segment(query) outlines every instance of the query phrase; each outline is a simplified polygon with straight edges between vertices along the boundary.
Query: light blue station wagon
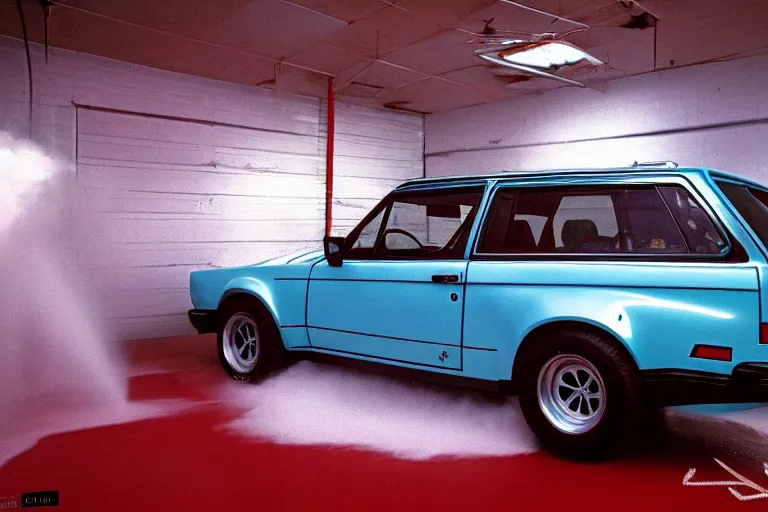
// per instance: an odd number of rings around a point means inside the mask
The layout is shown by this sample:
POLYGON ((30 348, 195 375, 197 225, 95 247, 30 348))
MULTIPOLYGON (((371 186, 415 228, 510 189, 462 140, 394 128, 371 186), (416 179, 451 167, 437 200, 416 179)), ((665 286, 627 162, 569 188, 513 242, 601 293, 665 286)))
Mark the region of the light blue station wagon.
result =
POLYGON ((768 384, 768 324, 761 323, 767 316, 768 188, 728 173, 667 163, 598 170, 572 170, 418 179, 403 183, 380 202, 346 238, 325 237, 323 251, 282 257, 249 266, 191 272, 191 321, 200 333, 217 332, 220 361, 231 376, 245 381, 260 374, 286 353, 325 354, 432 372, 470 384, 491 384, 517 393, 528 424, 546 447, 569 457, 604 455, 648 409, 671 405, 763 401, 768 384))

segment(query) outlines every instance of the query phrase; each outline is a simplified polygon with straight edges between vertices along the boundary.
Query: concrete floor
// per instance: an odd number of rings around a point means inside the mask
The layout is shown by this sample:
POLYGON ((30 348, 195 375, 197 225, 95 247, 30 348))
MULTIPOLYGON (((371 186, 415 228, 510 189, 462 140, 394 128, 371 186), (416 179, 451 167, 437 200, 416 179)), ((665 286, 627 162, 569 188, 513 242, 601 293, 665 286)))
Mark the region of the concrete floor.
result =
MULTIPOLYGON (((648 510, 651 506, 661 510, 765 510, 768 504, 768 438, 756 429, 714 416, 703 416, 677 411, 667 413, 664 424, 626 449, 627 453, 611 461, 594 464, 567 463, 541 451, 519 415, 515 399, 490 396, 476 392, 453 390, 302 361, 261 383, 244 384, 230 380, 218 366, 213 336, 200 336, 126 343, 124 356, 130 367, 127 405, 66 410, 52 402, 28 409, 22 426, 36 424, 36 439, 26 439, 0 468, 0 499, 38 490, 60 490, 60 511, 119 510, 218 510, 241 509, 276 510, 484 510, 494 508, 593 510, 648 510), (69 418, 45 425, 39 418, 69 418)), ((23 428, 14 430, 5 442, 11 442, 23 428)))

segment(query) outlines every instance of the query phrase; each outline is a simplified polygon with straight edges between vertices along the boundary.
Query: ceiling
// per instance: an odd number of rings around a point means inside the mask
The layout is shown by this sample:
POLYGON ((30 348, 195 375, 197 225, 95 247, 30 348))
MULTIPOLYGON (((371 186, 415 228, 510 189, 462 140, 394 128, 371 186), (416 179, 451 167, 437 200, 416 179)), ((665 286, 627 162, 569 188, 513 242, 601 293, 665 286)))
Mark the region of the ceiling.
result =
MULTIPOLYGON (((498 30, 562 34, 587 24, 590 28, 564 37, 606 63, 602 66, 576 65, 557 73, 596 89, 615 78, 715 60, 738 58, 768 50, 768 3, 763 0, 638 0, 629 8, 629 0, 520 0, 517 4, 503 0, 289 0, 59 0, 50 9, 48 36, 50 45, 167 70, 319 97, 327 95, 327 76, 333 76, 338 100, 372 106, 426 113, 438 112, 571 85, 546 78, 534 78, 487 64, 472 54, 478 47, 467 42, 484 28, 483 20, 494 18, 492 26, 498 30)), ((30 40, 44 42, 44 11, 39 0, 22 0, 30 40)), ((15 1, 0 1, 0 33, 19 38, 23 35, 15 1)))

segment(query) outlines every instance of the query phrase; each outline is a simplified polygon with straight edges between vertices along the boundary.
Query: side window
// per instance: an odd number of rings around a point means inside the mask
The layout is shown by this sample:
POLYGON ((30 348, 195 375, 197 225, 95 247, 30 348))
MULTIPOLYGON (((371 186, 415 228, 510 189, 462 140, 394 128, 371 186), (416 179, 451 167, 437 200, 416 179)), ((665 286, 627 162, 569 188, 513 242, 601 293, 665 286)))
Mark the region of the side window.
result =
POLYGON ((522 188, 516 190, 503 188, 497 192, 488 214, 477 252, 494 254, 549 253, 609 253, 613 242, 618 232, 618 221, 611 191, 575 189, 544 189, 522 188))
POLYGON ((429 225, 426 205, 406 202, 395 201, 391 207, 383 242, 385 247, 391 249, 417 249, 427 243, 429 225))
POLYGON ((680 228, 690 252, 700 254, 719 254, 726 248, 727 244, 715 227, 709 215, 703 210, 695 199, 683 187, 673 186, 658 187, 660 192, 680 228))
POLYGON ((544 216, 530 215, 520 214, 515 217, 517 221, 523 221, 527 222, 529 227, 531 228, 534 239, 534 241, 537 245, 541 240, 542 235, 548 219, 544 216))
POLYGON ((656 188, 625 189, 618 194, 617 199, 620 214, 623 218, 621 241, 626 244, 627 252, 642 253, 686 253, 690 252, 678 226, 669 209, 656 188))
POLYGON ((593 195, 567 195, 561 199, 553 220, 553 225, 555 240, 555 248, 561 252, 587 252, 610 252, 610 241, 618 232, 617 220, 614 205, 610 194, 595 194, 593 195), (582 248, 585 242, 590 245, 582 248))
POLYGON ((768 195, 761 190, 743 185, 725 181, 718 180, 716 183, 736 210, 743 218, 752 229, 763 244, 768 248, 768 195))
POLYGON ((364 226, 355 240, 349 240, 346 242, 351 244, 346 256, 350 259, 368 259, 372 258, 376 242, 384 215, 387 208, 382 208, 380 212, 364 226))
POLYGON ((433 245, 442 245, 454 234, 472 211, 473 207, 469 205, 460 205, 459 211, 460 215, 458 218, 440 217, 428 217, 427 222, 428 229, 427 232, 427 243, 433 245))
POLYGON ((725 245, 709 218, 682 187, 637 186, 622 188, 589 187, 500 189, 496 194, 487 216, 478 247, 478 253, 497 254, 657 254, 685 254, 692 252, 703 254, 718 254, 725 245), (682 198, 689 209, 669 206, 673 198, 682 198))
POLYGON ((418 194, 406 193, 394 196, 380 241, 375 253, 378 259, 459 259, 463 257, 475 211, 483 195, 483 188, 471 190, 457 191, 452 190, 436 193, 418 194))
POLYGON ((513 233, 512 224, 516 213, 515 211, 518 193, 515 189, 503 188, 496 191, 493 198, 492 203, 484 221, 481 237, 478 243, 477 252, 497 254, 527 252, 535 252, 536 241, 531 233, 530 239, 523 231, 530 225, 523 219, 517 219, 523 221, 518 223, 519 233, 513 233))

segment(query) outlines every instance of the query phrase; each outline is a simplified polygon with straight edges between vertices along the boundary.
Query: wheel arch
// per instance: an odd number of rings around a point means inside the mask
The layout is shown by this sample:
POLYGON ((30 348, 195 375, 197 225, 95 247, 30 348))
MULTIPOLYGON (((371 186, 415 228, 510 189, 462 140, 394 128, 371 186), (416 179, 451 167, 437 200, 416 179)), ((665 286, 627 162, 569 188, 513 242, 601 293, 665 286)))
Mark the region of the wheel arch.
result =
POLYGON ((217 306, 217 311, 221 310, 222 306, 229 301, 238 298, 245 298, 256 301, 269 315, 273 322, 276 331, 282 342, 282 337, 280 334, 280 323, 279 318, 273 304, 272 297, 267 287, 260 281, 250 278, 241 278, 229 283, 225 289, 217 306))
POLYGON ((604 325, 584 319, 558 319, 539 324, 530 328, 522 338, 515 352, 512 364, 511 375, 512 386, 516 388, 515 376, 520 371, 516 371, 523 358, 521 356, 532 343, 545 336, 564 331, 576 331, 587 332, 601 337, 618 348, 633 363, 635 367, 639 368, 638 360, 631 348, 616 332, 604 325))

